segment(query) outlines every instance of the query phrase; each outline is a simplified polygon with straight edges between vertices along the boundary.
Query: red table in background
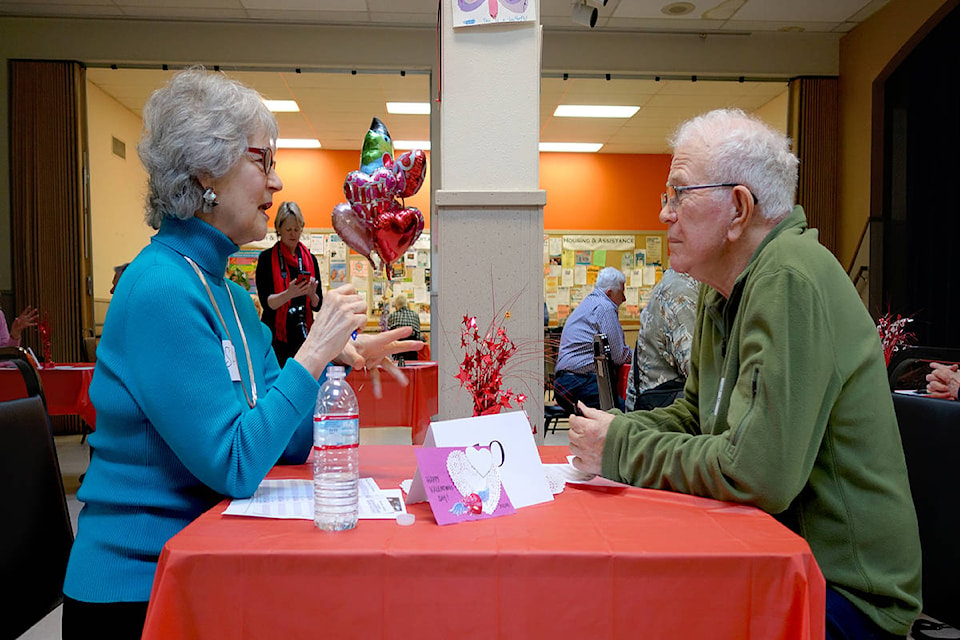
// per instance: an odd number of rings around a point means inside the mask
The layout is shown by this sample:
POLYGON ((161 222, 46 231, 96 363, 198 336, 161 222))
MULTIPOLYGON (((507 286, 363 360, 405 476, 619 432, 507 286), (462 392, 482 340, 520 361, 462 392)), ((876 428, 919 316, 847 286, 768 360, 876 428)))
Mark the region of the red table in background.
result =
POLYGON ((373 396, 373 385, 368 371, 361 369, 353 369, 346 379, 357 394, 360 407, 360 427, 389 427, 408 426, 412 428, 411 438, 412 444, 422 444, 431 419, 438 411, 438 366, 436 362, 415 361, 407 363, 402 369, 410 383, 406 386, 402 386, 387 373, 380 371, 382 397, 378 399, 373 396))
MULTIPOLYGON (((96 412, 89 398, 88 392, 94 369, 94 363, 62 363, 50 368, 40 369, 40 375, 49 415, 79 415, 92 430, 96 427, 96 412)), ((17 369, 1 368, 0 373, 0 401, 26 397, 26 391, 21 374, 17 369)))
MULTIPOLYGON (((224 638, 359 638, 428 640, 434 638, 690 638, 823 639, 826 584, 806 542, 759 509, 673 493, 633 488, 568 487, 551 502, 524 508, 509 516, 439 527, 427 503, 407 506, 417 522, 404 528, 391 521, 361 520, 355 530, 339 533, 320 532, 311 521, 222 516, 227 500, 207 512, 168 541, 159 559, 143 636, 145 640, 224 638)), ((392 488, 415 472, 414 446, 360 446, 361 477, 373 477, 382 488, 392 488)), ((310 465, 274 468, 270 478, 310 478, 310 465)), ((540 456, 547 462, 562 462, 569 451, 564 447, 542 447, 540 456)))

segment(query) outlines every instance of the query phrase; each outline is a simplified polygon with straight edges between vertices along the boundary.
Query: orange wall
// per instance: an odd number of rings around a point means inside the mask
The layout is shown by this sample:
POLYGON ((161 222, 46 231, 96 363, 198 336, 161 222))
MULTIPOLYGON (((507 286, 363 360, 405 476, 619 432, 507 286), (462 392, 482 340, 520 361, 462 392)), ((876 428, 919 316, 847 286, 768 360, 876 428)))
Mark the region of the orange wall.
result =
POLYGON ((665 230, 665 225, 659 222, 660 200, 669 171, 670 155, 663 155, 552 153, 540 153, 540 185, 547 193, 547 203, 544 209, 544 229, 567 230, 665 230))
MULTIPOLYGON (((540 157, 540 187, 547 192, 547 203, 544 209, 544 225, 546 230, 662 230, 666 227, 658 221, 659 201, 669 171, 670 155, 542 153, 540 157)), ((345 202, 342 186, 345 175, 359 167, 359 151, 280 149, 277 154, 277 170, 285 185, 275 200, 275 206, 286 199, 296 201, 303 211, 307 227, 331 228, 330 216, 333 208, 338 202, 345 202)), ((429 228, 430 189, 429 165, 426 178, 419 192, 406 200, 406 204, 420 209, 429 228)))

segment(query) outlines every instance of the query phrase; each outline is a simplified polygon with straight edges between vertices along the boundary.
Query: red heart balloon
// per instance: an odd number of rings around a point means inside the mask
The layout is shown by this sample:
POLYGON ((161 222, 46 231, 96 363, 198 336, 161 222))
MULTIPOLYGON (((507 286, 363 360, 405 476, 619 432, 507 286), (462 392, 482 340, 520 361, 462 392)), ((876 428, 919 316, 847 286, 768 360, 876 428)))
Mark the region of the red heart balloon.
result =
POLYGON ((405 179, 405 183, 399 192, 397 196, 404 198, 408 197, 417 193, 422 185, 425 177, 426 159, 424 151, 419 149, 415 149, 404 153, 399 156, 394 166, 394 171, 404 175, 405 179))
POLYGON ((377 268, 370 254, 375 247, 373 227, 347 203, 340 203, 334 207, 332 214, 332 226, 340 237, 346 244, 369 260, 373 266, 377 268))
POLYGON ((379 255, 385 265, 391 263, 401 255, 416 241, 424 227, 424 221, 421 213, 418 209, 412 208, 396 209, 382 214, 375 220, 373 232, 374 244, 379 255))

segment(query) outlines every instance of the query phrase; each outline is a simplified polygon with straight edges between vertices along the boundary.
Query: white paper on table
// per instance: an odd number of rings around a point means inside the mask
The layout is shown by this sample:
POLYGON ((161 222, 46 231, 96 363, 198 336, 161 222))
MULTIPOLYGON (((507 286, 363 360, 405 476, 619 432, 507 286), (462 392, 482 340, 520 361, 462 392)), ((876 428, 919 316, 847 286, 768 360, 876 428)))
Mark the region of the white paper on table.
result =
MULTIPOLYGON (((284 519, 299 519, 314 520, 314 504, 313 481, 291 479, 283 480, 265 479, 251 498, 233 500, 223 514, 232 515, 284 519)), ((359 497, 358 505, 359 519, 393 519, 400 513, 406 512, 401 491, 397 489, 381 490, 373 478, 361 478, 358 483, 359 497)))
MULTIPOLYGON (((522 410, 506 413, 434 422, 430 422, 423 447, 485 447, 496 440, 503 448, 503 461, 500 471, 502 485, 515 509, 554 500, 547 481, 526 414, 522 410)), ((405 502, 411 504, 428 500, 418 467, 405 502)))
POLYGON ((567 456, 567 463, 553 464, 544 464, 547 475, 563 480, 566 483, 596 486, 623 487, 628 487, 629 485, 604 478, 598 475, 586 473, 578 470, 572 465, 573 455, 567 456))

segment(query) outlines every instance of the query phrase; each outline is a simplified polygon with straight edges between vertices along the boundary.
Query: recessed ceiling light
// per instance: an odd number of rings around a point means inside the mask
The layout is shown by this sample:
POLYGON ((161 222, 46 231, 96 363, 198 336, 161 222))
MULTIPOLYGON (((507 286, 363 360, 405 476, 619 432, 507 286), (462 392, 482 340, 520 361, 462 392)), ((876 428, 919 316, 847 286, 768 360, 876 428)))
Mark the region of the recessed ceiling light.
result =
POLYGON ((695 5, 689 2, 675 2, 666 5, 661 8, 661 12, 669 16, 680 16, 689 14, 696 9, 695 5))
POLYGON ((539 142, 539 151, 544 152, 573 152, 588 153, 597 152, 604 145, 601 143, 563 143, 539 142))
POLYGON ((605 118, 630 118, 639 110, 638 106, 587 105, 559 105, 555 111, 553 116, 562 117, 605 118))
POLYGON ((264 99, 263 101, 270 111, 275 113, 282 112, 299 112, 300 110, 298 103, 293 100, 268 100, 264 99))
POLYGON ((280 138, 277 141, 277 148, 320 149, 321 145, 320 141, 316 139, 280 138))
POLYGON ((386 102, 387 112, 391 114, 406 114, 429 115, 431 111, 431 106, 429 102, 386 102))
POLYGON ((393 145, 395 149, 413 149, 430 150, 430 141, 428 140, 421 141, 415 140, 393 140, 393 145))

